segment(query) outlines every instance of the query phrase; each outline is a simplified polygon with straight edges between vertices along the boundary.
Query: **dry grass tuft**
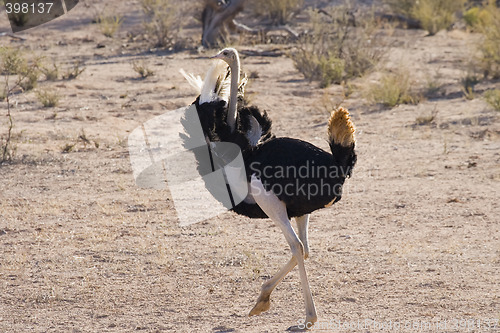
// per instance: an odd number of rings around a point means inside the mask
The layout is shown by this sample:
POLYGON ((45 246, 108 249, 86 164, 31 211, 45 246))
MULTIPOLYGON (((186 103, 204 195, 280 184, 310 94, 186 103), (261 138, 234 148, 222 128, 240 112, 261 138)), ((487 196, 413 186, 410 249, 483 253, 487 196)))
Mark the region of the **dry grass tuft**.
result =
POLYGON ((103 34, 103 35, 107 37, 112 38, 114 35, 118 30, 122 24, 123 22, 123 16, 119 15, 100 15, 96 20, 98 24, 99 28, 99 29, 103 34))
POLYGON ((52 64, 52 68, 51 68, 48 66, 42 66, 40 69, 43 74, 44 74, 47 81, 54 81, 58 79, 59 75, 59 69, 56 63, 55 62, 52 64))
POLYGON ((460 82, 462 87, 461 88, 465 98, 468 100, 473 100, 475 97, 475 86, 479 83, 479 79, 475 73, 471 70, 469 69, 465 75, 461 78, 460 82))
POLYGON ((380 81, 369 86, 366 92, 366 98, 373 103, 380 104, 391 108, 400 104, 418 104, 421 99, 420 95, 412 89, 412 83, 409 71, 402 69, 394 73, 385 74, 381 77, 380 81))
POLYGON ((500 91, 499 89, 496 89, 492 90, 488 90, 484 95, 485 100, 492 106, 494 110, 499 111, 500 111, 500 91))
POLYGON ((139 62, 133 62, 132 67, 133 65, 133 70, 137 73, 144 79, 150 76, 154 76, 154 71, 147 67, 148 66, 142 61, 139 62))
POLYGON ((81 68, 81 62, 78 61, 74 63, 74 64, 72 67, 68 68, 65 74, 63 74, 62 78, 65 80, 71 80, 77 78, 85 69, 85 67, 81 68))
POLYGON ((60 98, 60 96, 57 91, 53 91, 46 89, 42 90, 39 90, 37 93, 38 100, 41 102, 43 106, 47 108, 52 107, 54 107, 58 105, 60 98))

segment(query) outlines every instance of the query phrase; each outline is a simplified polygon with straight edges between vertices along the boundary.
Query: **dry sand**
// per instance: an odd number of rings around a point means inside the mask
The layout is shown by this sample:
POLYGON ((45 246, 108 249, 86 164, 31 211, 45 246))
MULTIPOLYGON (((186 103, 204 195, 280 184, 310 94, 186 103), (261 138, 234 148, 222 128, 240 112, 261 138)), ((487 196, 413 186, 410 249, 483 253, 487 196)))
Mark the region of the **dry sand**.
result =
MULTIPOLYGON (((196 96, 177 70, 181 68, 202 75, 210 63, 204 57, 213 53, 148 51, 144 43, 130 41, 125 35, 140 26, 140 19, 127 11, 128 22, 113 40, 105 37, 91 24, 92 10, 82 3, 67 16, 21 34, 25 41, 0 36, 0 45, 31 50, 66 68, 78 59, 84 63, 85 71, 73 81, 40 82, 39 89, 56 89, 63 98, 56 108, 43 108, 33 91, 12 96, 16 152, 15 163, 0 165, 0 332, 280 332, 304 318, 304 306, 296 269, 273 292, 271 310, 257 317, 248 317, 263 283, 288 261, 291 253, 281 233, 270 220, 252 220, 229 212, 188 227, 179 227, 169 190, 142 190, 135 185, 128 155, 127 136, 133 129, 149 119, 192 102, 196 96), (140 81, 130 63, 143 59, 156 75, 140 81), (62 153, 63 146, 77 143, 71 153, 62 153), (83 132, 90 142, 77 139, 83 132)), ((462 332, 458 320, 467 319, 476 332, 500 332, 500 224, 500 113, 493 111, 479 95, 473 101, 464 99, 459 83, 479 36, 461 31, 443 32, 428 38, 423 31, 396 30, 388 39, 393 42, 383 66, 393 69, 403 66, 409 69, 416 85, 423 86, 438 73, 444 94, 438 98, 388 109, 367 105, 358 90, 342 104, 350 109, 357 128, 358 162, 353 177, 346 182, 344 198, 330 208, 312 213, 310 231, 311 254, 306 264, 320 323, 346 323, 370 320, 380 323, 447 323, 447 327, 422 327, 423 332, 462 332), (437 117, 429 124, 417 126, 417 118, 431 114, 436 109, 437 117), (496 328, 486 327, 488 320, 497 320, 496 328)), ((258 73, 248 86, 253 104, 269 111, 276 135, 300 138, 326 149, 326 113, 320 104, 325 92, 338 99, 342 91, 337 85, 323 90, 303 79, 288 57, 243 57, 244 71, 258 73)), ((353 82, 360 87, 380 77, 377 71, 353 82)), ((288 46, 284 45, 239 46, 240 51, 288 46)), ((383 331, 372 324, 365 329, 352 328, 341 331, 362 332, 383 331)), ((477 85, 478 92, 496 85, 490 82, 477 85)), ((138 8, 137 3, 127 0, 121 8, 138 8)), ((192 38, 197 40, 201 31, 194 26, 192 38)), ((0 32, 9 29, 2 17, 0 32)), ((1 120, 0 130, 5 131, 5 119, 1 120)), ((2 115, 7 104, 0 102, 2 115)), ((331 326, 326 332, 339 332, 331 326)))

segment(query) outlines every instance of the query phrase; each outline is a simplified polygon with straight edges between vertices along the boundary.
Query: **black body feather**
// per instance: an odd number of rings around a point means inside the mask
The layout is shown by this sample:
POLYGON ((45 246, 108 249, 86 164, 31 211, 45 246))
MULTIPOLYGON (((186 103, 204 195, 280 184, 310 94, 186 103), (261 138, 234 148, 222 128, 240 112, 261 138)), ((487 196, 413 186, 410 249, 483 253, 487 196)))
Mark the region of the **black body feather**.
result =
MULTIPOLYGON (((331 154, 307 142, 291 138, 276 138, 271 131, 271 121, 266 112, 262 112, 256 107, 239 106, 236 130, 232 133, 226 121, 227 115, 227 104, 223 101, 206 103, 199 105, 199 98, 194 102, 206 138, 211 142, 229 142, 237 144, 242 151, 248 182, 253 174, 261 180, 266 190, 274 192, 280 200, 286 204, 289 217, 295 217, 307 214, 341 200, 342 187, 346 178, 350 176, 357 159, 353 144, 345 147, 335 142, 329 142, 331 154), (254 117, 262 128, 261 138, 256 146, 251 145, 246 135, 251 127, 250 116, 254 117)), ((254 218, 266 218, 267 216, 257 204, 248 199, 234 206, 232 210, 239 214, 254 218)), ((215 191, 209 189, 216 198, 220 190, 229 190, 227 186, 215 191)), ((216 163, 214 170, 224 166, 216 163)))

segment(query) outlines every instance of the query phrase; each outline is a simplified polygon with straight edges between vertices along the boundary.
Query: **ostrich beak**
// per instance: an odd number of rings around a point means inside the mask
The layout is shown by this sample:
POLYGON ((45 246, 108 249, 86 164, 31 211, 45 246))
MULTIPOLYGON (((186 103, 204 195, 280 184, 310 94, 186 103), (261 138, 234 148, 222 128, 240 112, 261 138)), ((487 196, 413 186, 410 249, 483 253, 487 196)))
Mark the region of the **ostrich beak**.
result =
POLYGON ((221 53, 219 53, 214 56, 208 58, 210 59, 222 59, 222 57, 221 53))

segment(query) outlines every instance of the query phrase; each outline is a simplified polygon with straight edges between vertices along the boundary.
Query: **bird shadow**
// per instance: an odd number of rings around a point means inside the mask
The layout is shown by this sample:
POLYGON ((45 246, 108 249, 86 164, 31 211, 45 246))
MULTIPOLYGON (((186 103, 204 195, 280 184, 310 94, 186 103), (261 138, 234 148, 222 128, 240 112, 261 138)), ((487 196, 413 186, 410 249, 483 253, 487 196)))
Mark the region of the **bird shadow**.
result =
POLYGON ((235 332, 235 329, 231 328, 228 328, 224 326, 220 326, 213 328, 214 332, 215 333, 226 333, 235 332))
POLYGON ((308 330, 306 328, 302 328, 298 325, 293 325, 295 326, 291 326, 286 329, 287 332, 308 332, 308 330))

